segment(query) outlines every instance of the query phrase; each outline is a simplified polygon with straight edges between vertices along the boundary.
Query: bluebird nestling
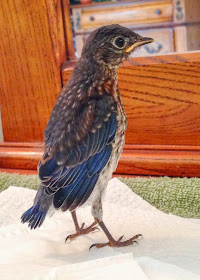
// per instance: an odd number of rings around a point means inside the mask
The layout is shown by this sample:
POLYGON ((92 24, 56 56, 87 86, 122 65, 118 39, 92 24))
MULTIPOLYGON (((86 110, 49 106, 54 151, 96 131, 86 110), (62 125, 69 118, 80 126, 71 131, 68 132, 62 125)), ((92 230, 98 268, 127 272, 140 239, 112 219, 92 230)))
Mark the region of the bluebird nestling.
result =
POLYGON ((116 169, 124 145, 127 120, 118 86, 117 71, 120 64, 139 46, 152 42, 152 38, 145 38, 120 25, 109 25, 97 29, 90 35, 83 48, 81 57, 75 67, 70 79, 63 88, 54 107, 45 130, 45 151, 38 167, 39 176, 41 183, 34 200, 33 206, 22 215, 22 223, 28 222, 31 229, 41 226, 51 206, 62 211, 70 210, 77 232, 67 237, 71 239, 79 235, 91 232, 96 229, 95 225, 98 224, 108 238, 108 242, 101 244, 93 244, 98 248, 106 246, 120 247, 132 244, 139 234, 126 241, 121 241, 122 237, 115 241, 102 220, 103 213, 101 199, 103 192, 116 169), (92 214, 95 222, 88 228, 84 228, 84 224, 80 227, 78 223, 75 210, 86 202, 92 192, 92 214))

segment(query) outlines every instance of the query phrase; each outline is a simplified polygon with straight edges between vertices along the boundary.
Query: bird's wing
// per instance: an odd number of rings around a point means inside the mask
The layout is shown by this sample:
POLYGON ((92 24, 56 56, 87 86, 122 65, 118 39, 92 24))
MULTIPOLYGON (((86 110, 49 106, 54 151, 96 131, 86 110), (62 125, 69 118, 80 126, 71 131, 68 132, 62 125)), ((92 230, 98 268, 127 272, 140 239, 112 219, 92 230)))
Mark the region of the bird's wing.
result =
MULTIPOLYGON (((75 119, 71 126, 73 128, 71 132, 65 128, 66 146, 63 145, 64 141, 62 139, 62 148, 58 144, 53 151, 53 155, 47 151, 40 163, 38 168, 39 174, 42 184, 46 186, 46 193, 50 195, 54 194, 54 200, 53 200, 55 208, 65 207, 65 210, 69 208, 72 211, 78 206, 82 205, 87 199, 91 193, 98 179, 99 175, 109 160, 112 150, 112 144, 116 131, 117 126, 116 113, 116 105, 111 96, 102 96, 101 98, 95 99, 79 108, 79 116, 76 118, 82 122, 78 125, 75 119), (90 122, 89 128, 85 128, 86 133, 80 132, 85 123, 90 122)), ((51 146, 55 138, 48 137, 47 146, 51 146)))

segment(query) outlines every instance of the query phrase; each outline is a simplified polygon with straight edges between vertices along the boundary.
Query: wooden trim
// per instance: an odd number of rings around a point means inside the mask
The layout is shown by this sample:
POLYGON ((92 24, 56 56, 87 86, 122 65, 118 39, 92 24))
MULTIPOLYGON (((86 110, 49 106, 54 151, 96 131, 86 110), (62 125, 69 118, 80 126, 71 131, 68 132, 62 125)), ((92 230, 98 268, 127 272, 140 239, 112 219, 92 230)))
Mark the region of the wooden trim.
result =
POLYGON ((200 150, 200 146, 188 146, 168 145, 130 145, 132 144, 128 145, 126 144, 124 148, 125 148, 126 151, 131 150, 138 150, 148 151, 146 150, 155 151, 195 151, 199 152, 200 150))
POLYGON ((200 151, 174 151, 164 150, 164 146, 162 150, 131 150, 127 151, 126 148, 123 152, 120 162, 117 169, 117 173, 125 174, 146 175, 165 176, 196 177, 200 177, 200 151))
MULTIPOLYGON (((132 175, 175 176, 200 177, 200 146, 174 146, 166 145, 168 146, 156 145, 125 145, 118 167, 115 174, 126 176, 132 175)), ((19 171, 19 173, 26 173, 35 174, 38 163, 43 153, 43 145, 36 143, 6 143, 2 142, 0 145, 0 171, 5 171, 10 170, 15 173, 19 171)))
MULTIPOLYGON (((114 4, 119 6, 123 4, 134 4, 132 3, 139 4, 146 4, 146 0, 128 0, 130 1, 124 0, 118 0, 118 1, 113 3, 113 2, 108 1, 98 2, 94 2, 87 4, 80 4, 70 5, 70 8, 72 9, 81 8, 90 7, 107 6, 105 7, 109 6, 112 6, 114 4)), ((149 0, 150 4, 151 2, 155 3, 158 2, 165 3, 166 0, 149 0)))
POLYGON ((13 173, 19 174, 22 175, 37 175, 37 173, 38 175, 37 170, 33 170, 21 169, 12 169, 0 168, 0 172, 13 173))
MULTIPOLYGON (((196 51, 187 52, 181 53, 171 53, 171 54, 155 56, 139 57, 132 58, 127 61, 124 61, 123 64, 119 69, 122 69, 129 66, 153 66, 162 64, 166 63, 166 64, 187 63, 193 63, 195 64, 200 63, 200 51, 198 50, 196 51)), ((75 61, 67 61, 63 62, 61 71, 62 73, 63 84, 65 84, 68 80, 70 76, 72 71, 78 60, 78 59, 75 61)))
MULTIPOLYGON (((124 67, 131 66, 142 66, 149 65, 149 66, 158 64, 162 64, 167 63, 165 64, 185 63, 200 63, 200 52, 199 50, 197 51, 187 52, 178 54, 174 53, 166 55, 152 56, 142 57, 138 57, 132 58, 127 61, 125 61, 121 67, 118 69, 123 69, 124 67)), ((77 62, 69 62, 65 61, 62 66, 62 70, 63 82, 67 82, 68 79, 76 63, 77 62)))
POLYGON ((67 49, 66 50, 67 56, 67 60, 73 60, 75 57, 76 59, 74 45, 73 40, 73 36, 71 20, 70 9, 70 5, 69 0, 62 0, 63 19, 64 25, 65 41, 67 49))
POLYGON ((187 33, 187 27, 185 26, 180 26, 175 28, 174 29, 174 35, 175 39, 174 41, 175 47, 175 51, 178 52, 186 52, 188 50, 187 33))
POLYGON ((27 145, 23 143, 16 145, 16 143, 2 143, 0 146, 0 168, 11 169, 17 169, 36 170, 37 168, 38 163, 42 156, 43 152, 43 148, 42 146, 38 146, 38 148, 36 143, 31 144, 31 143, 27 144, 27 145))

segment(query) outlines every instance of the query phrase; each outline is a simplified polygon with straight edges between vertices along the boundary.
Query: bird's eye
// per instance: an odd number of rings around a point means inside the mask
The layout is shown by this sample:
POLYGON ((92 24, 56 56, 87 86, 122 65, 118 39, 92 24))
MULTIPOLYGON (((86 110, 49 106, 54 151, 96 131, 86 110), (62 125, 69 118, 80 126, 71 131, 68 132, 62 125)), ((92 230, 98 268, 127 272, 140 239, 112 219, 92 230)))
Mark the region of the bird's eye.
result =
POLYGON ((126 43, 125 39, 122 37, 116 37, 113 42, 113 45, 119 49, 123 49, 125 47, 126 43))

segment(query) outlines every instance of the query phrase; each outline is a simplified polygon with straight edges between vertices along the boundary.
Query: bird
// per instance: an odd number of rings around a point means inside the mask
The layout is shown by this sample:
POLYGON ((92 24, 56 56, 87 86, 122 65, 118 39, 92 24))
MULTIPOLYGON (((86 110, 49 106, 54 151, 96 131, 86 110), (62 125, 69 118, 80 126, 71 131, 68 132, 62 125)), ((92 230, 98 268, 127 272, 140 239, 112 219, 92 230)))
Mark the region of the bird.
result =
POLYGON ((125 134, 127 127, 127 119, 118 85, 117 69, 140 46, 153 42, 153 39, 141 36, 130 29, 116 24, 101 27, 92 32, 84 44, 81 56, 74 68, 70 78, 61 91, 57 99, 44 132, 44 140, 45 144, 44 153, 38 165, 38 173, 40 184, 33 202, 33 206, 24 213, 21 218, 21 223, 28 223, 29 229, 36 229, 42 225, 48 212, 53 208, 57 210, 70 211, 75 227, 75 233, 68 236, 66 240, 71 240, 80 235, 92 232, 99 228, 105 233, 109 242, 101 243, 95 243, 91 247, 101 248, 106 246, 115 247, 123 247, 133 244, 142 234, 138 234, 122 242, 123 236, 115 240, 103 221, 102 195, 118 164, 125 141, 125 134), (91 213, 95 221, 86 228, 84 222, 80 227, 76 213, 76 209, 80 207, 91 197, 91 213))

